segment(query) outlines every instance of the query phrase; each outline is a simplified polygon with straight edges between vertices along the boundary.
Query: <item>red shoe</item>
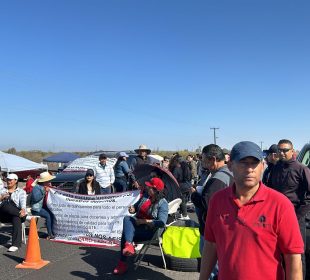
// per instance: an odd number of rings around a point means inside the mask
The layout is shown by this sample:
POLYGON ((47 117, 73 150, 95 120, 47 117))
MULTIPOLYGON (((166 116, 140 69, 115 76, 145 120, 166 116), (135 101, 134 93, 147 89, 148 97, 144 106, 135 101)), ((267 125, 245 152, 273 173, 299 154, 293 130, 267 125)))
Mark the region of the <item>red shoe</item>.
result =
POLYGON ((128 269, 128 265, 124 262, 123 261, 119 261, 117 265, 113 271, 113 274, 117 275, 121 275, 125 273, 128 269))
POLYGON ((135 250, 133 245, 131 244, 133 243, 125 242, 125 246, 122 252, 124 256, 133 256, 135 254, 135 250))

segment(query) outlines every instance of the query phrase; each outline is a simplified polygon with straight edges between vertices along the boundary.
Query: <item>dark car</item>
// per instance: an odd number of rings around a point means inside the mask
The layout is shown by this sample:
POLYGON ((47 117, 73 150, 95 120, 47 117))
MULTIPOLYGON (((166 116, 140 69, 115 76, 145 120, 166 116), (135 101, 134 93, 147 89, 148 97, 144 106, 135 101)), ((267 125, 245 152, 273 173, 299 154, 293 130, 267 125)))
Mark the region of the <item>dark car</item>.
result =
MULTIPOLYGON (((51 182, 53 186, 61 190, 74 193, 77 192, 79 183, 85 176, 87 168, 80 168, 82 169, 77 168, 75 169, 70 167, 70 165, 60 173, 56 174, 56 178, 54 178, 51 182)), ((106 154, 108 158, 112 159, 116 159, 117 155, 120 151, 100 151, 94 153, 88 156, 90 156, 96 158, 102 153, 106 154)), ((128 154, 129 158, 127 160, 129 166, 133 158, 137 154, 133 151, 124 151, 128 154)))
POLYGON ((52 185, 53 186, 61 190, 69 192, 76 192, 77 190, 78 182, 82 179, 84 178, 86 171, 80 172, 79 171, 73 172, 67 172, 63 171, 63 172, 56 174, 56 178, 55 178, 51 181, 52 185))

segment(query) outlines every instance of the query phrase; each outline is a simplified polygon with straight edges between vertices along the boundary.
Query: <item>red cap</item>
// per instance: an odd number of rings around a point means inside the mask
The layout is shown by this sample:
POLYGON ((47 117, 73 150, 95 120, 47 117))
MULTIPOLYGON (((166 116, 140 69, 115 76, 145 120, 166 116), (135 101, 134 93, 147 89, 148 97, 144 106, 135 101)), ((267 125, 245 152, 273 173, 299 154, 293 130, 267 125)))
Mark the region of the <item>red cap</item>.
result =
POLYGON ((149 182, 145 182, 145 185, 151 187, 152 187, 158 190, 159 191, 163 191, 164 187, 164 185, 163 181, 159 178, 152 178, 149 182))

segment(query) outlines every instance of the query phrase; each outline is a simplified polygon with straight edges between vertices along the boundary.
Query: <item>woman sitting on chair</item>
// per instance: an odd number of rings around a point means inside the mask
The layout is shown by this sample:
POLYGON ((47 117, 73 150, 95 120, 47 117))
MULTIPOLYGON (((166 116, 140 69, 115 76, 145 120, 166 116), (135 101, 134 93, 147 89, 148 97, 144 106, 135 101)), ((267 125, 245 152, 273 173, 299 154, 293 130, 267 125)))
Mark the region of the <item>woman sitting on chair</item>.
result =
POLYGON ((46 239, 54 239, 54 236, 52 228, 53 228, 53 219, 54 217, 52 213, 48 208, 46 204, 47 196, 49 190, 50 182, 56 176, 52 176, 49 172, 46 171, 41 173, 39 178, 35 180, 32 184, 33 188, 32 190, 30 202, 31 208, 31 213, 34 215, 42 217, 46 219, 46 224, 48 235, 46 239))
POLYGON ((128 267, 126 262, 126 258, 135 254, 135 250, 133 244, 135 242, 150 240, 158 228, 164 227, 167 221, 168 215, 168 204, 163 194, 164 184, 162 180, 158 178, 153 178, 148 182, 144 182, 146 184, 149 198, 142 196, 139 201, 135 205, 130 206, 128 210, 130 214, 137 214, 134 216, 125 216, 123 222, 123 229, 121 241, 121 256, 117 266, 112 273, 120 275, 123 274, 127 271, 128 267))
POLYGON ((22 224, 25 220, 27 215, 26 208, 26 192, 23 190, 17 187, 18 180, 18 176, 15 174, 9 174, 7 177, 7 187, 0 187, 0 222, 7 222, 12 223, 13 227, 12 242, 12 246, 7 250, 10 252, 14 252, 18 250, 21 246, 22 238, 22 224))

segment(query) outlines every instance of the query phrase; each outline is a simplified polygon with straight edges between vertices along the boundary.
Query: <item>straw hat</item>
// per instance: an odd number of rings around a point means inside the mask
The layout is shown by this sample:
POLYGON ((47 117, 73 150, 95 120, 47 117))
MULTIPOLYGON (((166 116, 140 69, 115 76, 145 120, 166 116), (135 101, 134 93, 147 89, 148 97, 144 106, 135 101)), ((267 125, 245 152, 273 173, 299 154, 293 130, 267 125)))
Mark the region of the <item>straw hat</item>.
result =
POLYGON ((50 173, 46 171, 47 172, 44 172, 40 173, 40 174, 39 178, 34 181, 31 185, 34 186, 38 183, 46 182, 50 181, 56 177, 56 176, 51 175, 50 173))
POLYGON ((146 145, 142 144, 141 144, 138 149, 133 150, 137 153, 139 153, 139 151, 146 151, 148 155, 149 154, 151 153, 151 151, 149 148, 148 149, 146 145))

